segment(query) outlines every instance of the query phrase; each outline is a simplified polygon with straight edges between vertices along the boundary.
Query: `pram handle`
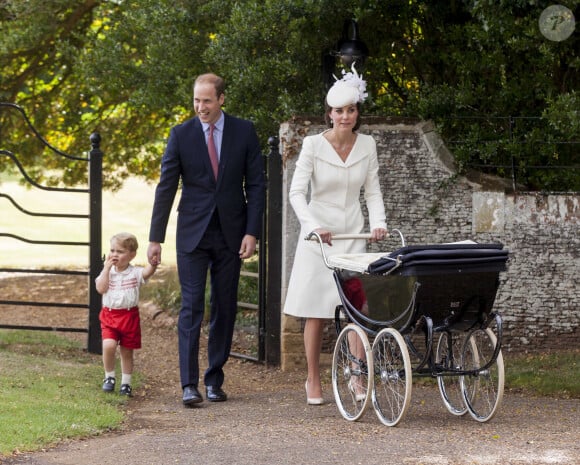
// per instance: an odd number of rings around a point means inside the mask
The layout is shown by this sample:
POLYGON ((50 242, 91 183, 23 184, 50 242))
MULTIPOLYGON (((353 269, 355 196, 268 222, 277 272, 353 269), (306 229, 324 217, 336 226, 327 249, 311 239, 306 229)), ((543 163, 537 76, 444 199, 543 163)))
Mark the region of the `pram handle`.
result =
MULTIPOLYGON (((325 264, 329 269, 334 269, 329 263, 326 255, 324 249, 324 244, 321 237, 316 231, 312 231, 303 239, 308 240, 315 240, 319 243, 321 250, 322 257, 325 264)), ((371 233, 357 233, 355 234, 340 234, 332 235, 332 240, 348 240, 365 239, 369 239, 372 237, 371 233)), ((389 237, 391 231, 398 233, 403 247, 406 245, 404 237, 401 231, 397 229, 389 230, 386 237, 389 237)))
POLYGON ((345 240, 366 239, 370 239, 371 237, 371 233, 360 233, 356 234, 340 234, 332 235, 332 239, 335 240, 345 240))

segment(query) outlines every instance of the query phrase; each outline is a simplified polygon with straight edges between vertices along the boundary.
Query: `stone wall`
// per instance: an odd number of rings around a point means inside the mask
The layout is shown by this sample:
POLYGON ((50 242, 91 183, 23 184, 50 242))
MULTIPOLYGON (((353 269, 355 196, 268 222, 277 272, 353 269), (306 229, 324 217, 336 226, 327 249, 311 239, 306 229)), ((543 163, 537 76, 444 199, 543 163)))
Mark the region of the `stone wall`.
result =
MULTIPOLYGON (((448 242, 469 239, 479 242, 501 242, 511 251, 508 272, 500 274, 501 283, 494 308, 504 317, 504 351, 533 352, 575 347, 579 349, 580 289, 578 277, 580 270, 580 195, 520 195, 506 194, 506 185, 500 180, 482 176, 466 178, 457 175, 453 167, 453 159, 429 122, 384 118, 371 120, 361 127, 360 132, 372 135, 377 142, 381 181, 389 229, 401 229, 408 244, 448 242)), ((286 197, 304 136, 319 133, 325 128, 319 119, 302 119, 283 124, 280 130, 281 151, 284 162, 283 238, 282 301, 283 305, 300 226, 286 197)), ((282 368, 305 364, 301 320, 282 315, 282 368)), ((329 321, 323 354, 323 362, 331 357, 335 329, 329 321)), ((401 244, 393 238, 381 246, 382 250, 392 250, 401 244)), ((379 251, 374 245, 370 251, 379 251)))

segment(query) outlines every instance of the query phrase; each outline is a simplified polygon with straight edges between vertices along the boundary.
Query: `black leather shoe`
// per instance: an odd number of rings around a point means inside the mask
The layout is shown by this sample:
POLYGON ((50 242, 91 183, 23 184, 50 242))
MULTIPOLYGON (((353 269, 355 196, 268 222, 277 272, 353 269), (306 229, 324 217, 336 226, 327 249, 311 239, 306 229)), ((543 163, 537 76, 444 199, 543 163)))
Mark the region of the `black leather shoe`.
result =
POLYGON ((120 389, 119 394, 122 395, 130 397, 132 397, 132 387, 128 384, 122 384, 120 389))
POLYGON ((114 377, 108 377, 103 380, 102 390, 105 392, 113 392, 114 390, 116 381, 114 377))
POLYGON ((213 402, 222 402, 227 400, 227 396, 225 392, 220 388, 219 387, 207 386, 206 389, 206 397, 208 401, 213 402))
POLYGON ((200 403, 203 401, 202 395, 201 395, 196 386, 192 385, 188 385, 183 388, 183 396, 182 400, 184 405, 190 405, 200 403))

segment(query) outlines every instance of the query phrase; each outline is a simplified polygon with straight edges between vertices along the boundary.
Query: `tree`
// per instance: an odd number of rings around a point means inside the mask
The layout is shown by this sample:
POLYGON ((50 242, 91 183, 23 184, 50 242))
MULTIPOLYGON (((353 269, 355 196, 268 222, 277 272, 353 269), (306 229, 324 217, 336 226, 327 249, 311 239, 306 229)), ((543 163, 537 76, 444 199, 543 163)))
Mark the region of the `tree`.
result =
MULTIPOLYGON (((414 116, 434 120, 456 155, 460 167, 473 163, 495 164, 515 154, 523 167, 538 164, 577 163, 578 144, 553 146, 557 140, 580 141, 577 119, 580 57, 578 33, 561 42, 548 41, 538 30, 538 17, 551 2, 536 0, 491 1, 388 0, 95 0, 0 0, 0 64, 5 71, 0 77, 0 99, 20 103, 51 142, 71 154, 86 151, 90 132, 97 130, 102 133, 107 185, 114 188, 129 174, 152 179, 157 176, 160 156, 170 126, 191 116, 192 80, 196 74, 212 70, 224 76, 228 84, 226 110, 255 121, 265 148, 267 138, 277 133, 279 123, 299 114, 322 115, 324 87, 321 74, 322 54, 336 46, 344 20, 354 18, 371 53, 363 71, 372 98, 364 110, 370 114, 414 116), (491 118, 508 116, 520 118, 542 117, 537 127, 524 127, 519 137, 537 147, 531 151, 505 137, 502 126, 490 124, 491 118), (481 144, 491 136, 499 140, 490 145, 481 144), (549 150, 537 151, 539 138, 549 150), (457 138, 467 142, 454 146, 457 138)), ((1 130, 16 135, 27 166, 39 177, 47 177, 57 165, 43 159, 39 149, 22 143, 23 127, 6 116, 1 130)), ((535 188, 578 187, 579 170, 567 170, 568 177, 557 176, 547 180, 529 172, 524 181, 535 188)), ((85 178, 84 168, 68 161, 64 179, 50 178, 50 182, 72 184, 85 178)), ((563 2, 579 17, 579 0, 563 2)))
MULTIPOLYGON (((92 0, 32 0, 27 2, 5 1, 0 11, 2 30, 7 32, 0 40, 0 64, 3 70, 11 70, 0 77, 0 100, 15 102, 26 110, 34 124, 51 143, 67 153, 78 154, 88 150, 88 136, 94 131, 101 132, 103 140, 105 184, 114 189, 129 175, 139 175, 149 178, 156 176, 165 136, 170 126, 187 117, 191 111, 188 105, 191 101, 191 77, 206 69, 200 58, 209 39, 202 29, 196 29, 190 2, 155 0, 144 0, 137 2, 92 0)), ((25 137, 26 129, 12 117, 3 126, 4 141, 16 141, 15 152, 23 156, 23 163, 33 176, 52 184, 75 184, 86 179, 86 168, 83 163, 65 162, 64 178, 50 173, 52 169, 63 168, 63 162, 45 157, 37 142, 25 137)))
MULTIPOLYGON (((580 190, 580 133, 572 115, 578 115, 578 98, 576 90, 580 88, 580 41, 577 34, 562 42, 549 41, 539 32, 538 19, 550 2, 517 0, 501 2, 487 0, 467 3, 459 12, 449 4, 449 11, 438 10, 442 17, 427 26, 432 30, 425 31, 422 46, 417 48, 416 58, 421 65, 419 91, 413 95, 414 100, 407 105, 406 110, 437 122, 461 167, 470 165, 515 165, 519 175, 518 181, 531 189, 564 190, 580 190), (574 168, 548 170, 531 168, 537 165, 574 168), (445 25, 445 30, 432 31, 445 25)), ((580 1, 567 2, 579 14, 580 1)), ((496 168, 495 172, 507 175, 511 168, 496 168)))

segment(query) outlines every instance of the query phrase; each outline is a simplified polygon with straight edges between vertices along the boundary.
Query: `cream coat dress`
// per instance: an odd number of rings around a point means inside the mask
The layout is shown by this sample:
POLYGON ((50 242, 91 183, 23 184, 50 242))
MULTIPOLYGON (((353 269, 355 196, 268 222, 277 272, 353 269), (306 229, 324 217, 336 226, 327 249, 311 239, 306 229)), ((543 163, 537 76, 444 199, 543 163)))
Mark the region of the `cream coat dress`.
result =
MULTIPOLYGON (((386 227, 384 204, 379 182, 376 143, 371 136, 359 134, 347 159, 344 163, 329 141, 321 134, 304 138, 302 149, 294 173, 289 194, 289 200, 299 220, 301 227, 283 313, 298 317, 315 318, 334 318, 335 309, 340 301, 332 273, 323 262, 318 242, 304 240, 305 235, 318 228, 325 228, 334 234, 363 233, 364 221, 360 203, 360 191, 364 187, 364 196, 369 215, 370 230, 386 227), (310 188, 310 199, 306 198, 310 188)), ((360 253, 366 250, 366 240, 334 240, 332 246, 324 245, 326 256, 341 253, 360 253)))

